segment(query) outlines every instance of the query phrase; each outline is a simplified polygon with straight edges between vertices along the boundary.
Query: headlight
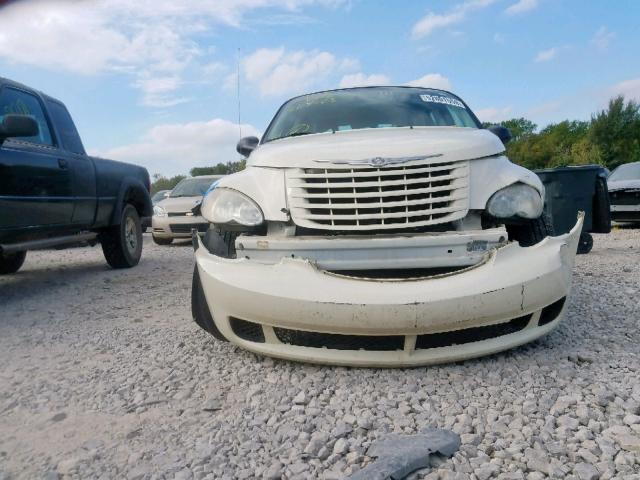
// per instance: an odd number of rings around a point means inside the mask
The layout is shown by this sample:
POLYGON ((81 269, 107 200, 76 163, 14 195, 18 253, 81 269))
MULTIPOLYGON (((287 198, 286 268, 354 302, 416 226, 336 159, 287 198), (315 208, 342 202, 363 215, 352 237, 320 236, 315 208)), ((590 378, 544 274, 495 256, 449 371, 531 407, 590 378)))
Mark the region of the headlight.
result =
POLYGON ((539 218, 543 210, 543 201, 539 192, 532 187, 521 183, 517 183, 500 190, 493 195, 489 200, 487 204, 487 209, 490 214, 497 218, 508 218, 516 216, 529 219, 539 218))
POLYGON ((166 217, 167 215, 167 213, 164 208, 163 208, 159 206, 154 206, 153 209, 153 215, 159 217, 166 217))
POLYGON ((216 224, 233 224, 253 227, 261 224, 265 221, 261 210, 255 202, 248 197, 241 193, 231 189, 218 187, 205 196, 201 206, 202 216, 210 222, 216 224))

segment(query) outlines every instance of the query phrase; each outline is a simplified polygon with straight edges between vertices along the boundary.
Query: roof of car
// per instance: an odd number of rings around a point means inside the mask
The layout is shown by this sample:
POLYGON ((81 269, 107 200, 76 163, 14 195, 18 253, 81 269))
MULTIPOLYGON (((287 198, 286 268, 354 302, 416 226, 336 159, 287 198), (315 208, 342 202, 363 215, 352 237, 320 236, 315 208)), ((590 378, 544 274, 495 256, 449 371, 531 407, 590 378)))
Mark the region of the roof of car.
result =
POLYGON ((25 90, 37 93, 44 98, 48 100, 54 101, 62 104, 64 103, 57 99, 46 94, 39 90, 20 83, 4 77, 0 77, 0 84, 8 85, 14 87, 18 89, 25 90))

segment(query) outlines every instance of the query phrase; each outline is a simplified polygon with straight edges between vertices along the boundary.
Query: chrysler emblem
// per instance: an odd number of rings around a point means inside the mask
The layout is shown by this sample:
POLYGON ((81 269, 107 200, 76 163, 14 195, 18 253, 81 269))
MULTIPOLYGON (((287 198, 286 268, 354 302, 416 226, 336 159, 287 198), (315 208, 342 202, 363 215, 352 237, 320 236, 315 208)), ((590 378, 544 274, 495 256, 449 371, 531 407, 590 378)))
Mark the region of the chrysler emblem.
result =
POLYGON ((373 157, 375 158, 371 158, 368 163, 372 166, 376 166, 376 167, 385 165, 387 163, 387 159, 380 157, 373 157))

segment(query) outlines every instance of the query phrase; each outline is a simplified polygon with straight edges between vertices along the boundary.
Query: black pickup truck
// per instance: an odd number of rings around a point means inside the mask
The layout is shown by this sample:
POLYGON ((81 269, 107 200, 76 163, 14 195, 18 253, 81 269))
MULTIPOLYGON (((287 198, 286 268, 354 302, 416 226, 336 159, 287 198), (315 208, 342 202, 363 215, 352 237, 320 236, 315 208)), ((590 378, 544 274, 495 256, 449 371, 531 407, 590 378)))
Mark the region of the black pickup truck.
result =
POLYGON ((113 268, 127 268, 138 264, 142 251, 142 223, 152 215, 149 174, 143 167, 87 156, 70 114, 63 103, 42 93, 12 81, 0 77, 0 274, 15 273, 22 265, 28 250, 43 248, 100 243, 107 261, 113 268))

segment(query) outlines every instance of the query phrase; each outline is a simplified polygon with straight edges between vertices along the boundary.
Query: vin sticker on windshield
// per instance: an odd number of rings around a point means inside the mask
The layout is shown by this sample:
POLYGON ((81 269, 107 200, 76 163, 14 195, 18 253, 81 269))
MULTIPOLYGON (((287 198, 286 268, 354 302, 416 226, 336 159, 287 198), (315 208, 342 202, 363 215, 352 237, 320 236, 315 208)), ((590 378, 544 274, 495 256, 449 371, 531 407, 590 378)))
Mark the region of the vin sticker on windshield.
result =
POLYGON ((465 108, 464 104, 460 101, 456 99, 444 96, 433 95, 425 94, 421 94, 420 97, 424 102, 435 103, 450 105, 455 106, 461 108, 465 108))

